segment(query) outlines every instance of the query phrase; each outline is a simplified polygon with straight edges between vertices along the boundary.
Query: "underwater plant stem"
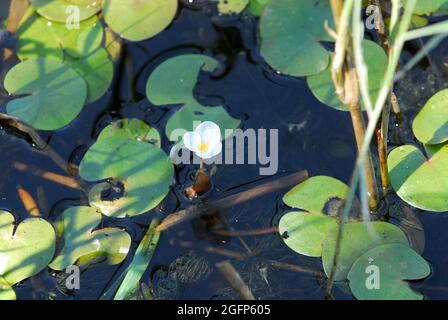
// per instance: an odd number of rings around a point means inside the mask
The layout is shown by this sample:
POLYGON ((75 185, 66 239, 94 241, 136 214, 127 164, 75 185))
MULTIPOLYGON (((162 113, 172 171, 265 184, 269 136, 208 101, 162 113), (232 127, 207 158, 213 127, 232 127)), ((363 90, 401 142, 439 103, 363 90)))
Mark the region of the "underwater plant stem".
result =
MULTIPOLYGON (((416 4, 416 0, 408 0, 405 5, 405 9, 398 26, 397 32, 391 45, 391 56, 383 80, 382 85, 366 130, 365 139, 357 159, 355 167, 351 178, 349 191, 347 197, 338 230, 332 268, 327 282, 326 293, 326 297, 331 297, 331 293, 336 273, 336 269, 341 248, 341 242, 345 223, 348 219, 360 178, 360 174, 365 158, 368 153, 370 146, 376 127, 378 121, 382 113, 382 109, 388 97, 394 81, 394 75, 398 65, 400 56, 406 39, 406 35, 410 25, 413 12, 416 4)), ((393 7, 393 12, 398 11, 396 7, 400 5, 400 1, 392 1, 393 7)), ((357 24, 353 26, 358 27, 357 24)))
POLYGON ((252 293, 250 289, 244 281, 241 276, 229 261, 223 261, 216 264, 217 268, 233 289, 240 294, 241 297, 245 300, 256 300, 252 293))

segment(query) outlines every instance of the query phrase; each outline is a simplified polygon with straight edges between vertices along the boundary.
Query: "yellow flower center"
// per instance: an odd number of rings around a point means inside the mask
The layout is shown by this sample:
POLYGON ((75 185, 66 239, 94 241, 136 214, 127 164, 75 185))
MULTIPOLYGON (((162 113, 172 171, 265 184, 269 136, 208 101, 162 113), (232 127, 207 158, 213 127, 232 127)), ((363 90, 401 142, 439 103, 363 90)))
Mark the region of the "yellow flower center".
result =
POLYGON ((209 144, 207 143, 200 143, 198 147, 198 150, 202 153, 204 153, 208 151, 209 149, 209 144))

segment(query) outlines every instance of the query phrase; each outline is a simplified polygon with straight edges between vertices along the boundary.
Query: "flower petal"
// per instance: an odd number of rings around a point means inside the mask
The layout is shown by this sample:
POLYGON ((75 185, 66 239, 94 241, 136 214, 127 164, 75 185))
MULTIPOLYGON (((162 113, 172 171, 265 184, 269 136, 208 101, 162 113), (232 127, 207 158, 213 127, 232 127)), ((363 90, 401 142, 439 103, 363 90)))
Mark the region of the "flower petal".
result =
POLYGON ((202 153, 202 152, 197 151, 195 152, 197 156, 203 159, 209 159, 214 157, 219 154, 222 150, 222 142, 220 141, 218 141, 216 145, 212 148, 211 148, 207 151, 202 153))
POLYGON ((206 121, 198 125, 194 132, 198 134, 200 136, 201 142, 209 145, 210 149, 214 149, 218 142, 221 142, 221 136, 220 127, 215 123, 211 121, 206 121))
POLYGON ((194 152, 198 151, 198 148, 201 142, 201 138, 199 134, 195 132, 186 132, 183 136, 183 142, 186 148, 194 152))

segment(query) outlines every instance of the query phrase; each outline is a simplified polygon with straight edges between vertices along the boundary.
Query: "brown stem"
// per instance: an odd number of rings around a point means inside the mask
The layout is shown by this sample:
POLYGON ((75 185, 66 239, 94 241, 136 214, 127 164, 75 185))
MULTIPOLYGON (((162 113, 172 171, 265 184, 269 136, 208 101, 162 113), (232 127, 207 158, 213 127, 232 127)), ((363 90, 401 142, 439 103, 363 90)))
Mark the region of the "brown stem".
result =
POLYGON ((228 230, 222 229, 214 230, 214 233, 218 234, 218 235, 234 237, 247 236, 251 236, 264 235, 268 234, 277 233, 279 229, 278 229, 277 225, 273 227, 263 229, 247 230, 228 230))
MULTIPOLYGON (((20 22, 22 18, 26 12, 29 6, 28 0, 12 0, 10 4, 9 11, 8 20, 6 28, 8 32, 12 33, 16 32, 20 22)), ((2 55, 4 60, 8 59, 15 53, 9 49, 5 49, 2 55)))
POLYGON ((241 276, 229 261, 223 261, 216 264, 217 268, 224 277, 229 283, 234 290, 239 293, 241 297, 245 300, 256 300, 252 293, 250 289, 244 281, 241 276))
POLYGON ((186 209, 173 213, 166 217, 156 229, 159 232, 163 231, 173 226, 192 219, 211 211, 214 207, 226 208, 248 201, 279 190, 293 186, 302 182, 308 178, 308 172, 305 170, 282 178, 264 183, 246 191, 240 192, 226 197, 209 204, 204 204, 192 206, 186 209))

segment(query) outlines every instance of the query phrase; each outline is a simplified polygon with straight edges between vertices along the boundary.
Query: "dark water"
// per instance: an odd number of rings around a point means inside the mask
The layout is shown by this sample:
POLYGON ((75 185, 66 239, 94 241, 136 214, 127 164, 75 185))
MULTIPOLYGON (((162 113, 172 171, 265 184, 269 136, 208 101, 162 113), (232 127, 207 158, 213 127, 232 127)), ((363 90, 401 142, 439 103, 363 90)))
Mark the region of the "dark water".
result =
MULTIPOLYGON (((116 68, 114 84, 106 95, 94 104, 85 106, 81 115, 68 127, 55 132, 42 134, 52 148, 67 162, 78 163, 101 129, 116 118, 137 117, 164 132, 163 128, 173 109, 152 106, 144 97, 144 88, 149 74, 162 61, 183 53, 197 52, 213 56, 223 63, 223 70, 211 76, 203 74, 195 91, 199 100, 214 104, 224 103, 232 116, 242 119, 243 128, 279 129, 279 166, 278 177, 305 169, 312 175, 329 175, 348 183, 356 153, 349 114, 332 109, 318 102, 307 87, 305 79, 290 79, 277 74, 268 68, 256 52, 255 20, 251 17, 218 19, 207 10, 197 10, 181 9, 170 28, 148 41, 126 44, 125 57, 116 68)), ((238 230, 265 228, 277 225, 279 218, 288 210, 282 204, 281 199, 286 190, 217 212, 211 219, 199 219, 176 226, 163 233, 156 252, 142 280, 153 283, 156 297, 170 299, 216 299, 237 297, 214 267, 215 263, 228 258, 222 255, 209 252, 210 248, 245 253, 247 249, 239 238, 219 236, 211 231, 213 223, 238 230), (185 268, 190 268, 189 279, 182 273, 185 268)), ((266 262, 272 260, 298 265, 321 271, 321 261, 296 254, 286 247, 278 235, 244 237, 245 244, 254 252, 251 258, 231 261, 249 285, 257 298, 288 299, 323 299, 325 283, 323 279, 301 273, 276 269, 266 262)), ((27 216, 15 189, 19 184, 36 198, 45 199, 39 203, 43 215, 52 221, 67 207, 85 203, 79 192, 16 170, 11 166, 15 162, 29 163, 49 171, 65 174, 44 152, 39 152, 23 139, 7 131, 0 130, 0 207, 15 213, 19 220, 27 216)), ((59 290, 56 281, 62 275, 54 275, 48 270, 18 285, 15 291, 20 299, 46 299, 50 291, 55 299, 97 299, 133 258, 131 253, 120 266, 90 268, 82 272, 81 289, 70 292, 59 290)), ((426 281, 414 283, 429 299, 447 298, 448 280, 446 246, 448 235, 445 231, 448 215, 425 213, 420 215, 427 236, 424 256, 432 265, 433 273, 426 281)), ((122 226, 132 235, 134 251, 153 215, 163 216, 189 205, 181 194, 182 185, 189 184, 196 167, 182 166, 177 169, 177 183, 160 207, 142 216, 123 220, 105 219, 105 225, 122 226)), ((218 199, 232 192, 247 190, 261 182, 257 165, 219 165, 213 178, 214 186, 210 199, 218 199)), ((351 299, 351 295, 341 286, 334 289, 336 299, 351 299)), ((418 108, 411 105, 405 114, 411 117, 418 108)), ((165 140, 163 147, 168 152, 171 145, 165 140)), ((403 96, 408 97, 407 88, 402 88, 403 96)), ((3 93, 1 111, 7 98, 3 93)), ((0 7, 3 16, 6 11, 0 7)))

